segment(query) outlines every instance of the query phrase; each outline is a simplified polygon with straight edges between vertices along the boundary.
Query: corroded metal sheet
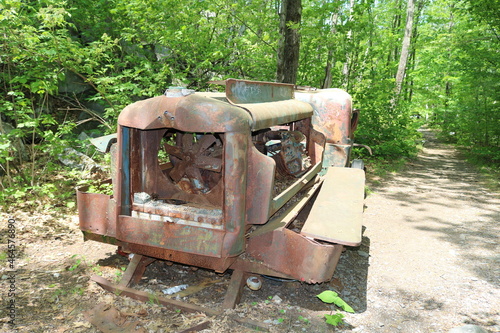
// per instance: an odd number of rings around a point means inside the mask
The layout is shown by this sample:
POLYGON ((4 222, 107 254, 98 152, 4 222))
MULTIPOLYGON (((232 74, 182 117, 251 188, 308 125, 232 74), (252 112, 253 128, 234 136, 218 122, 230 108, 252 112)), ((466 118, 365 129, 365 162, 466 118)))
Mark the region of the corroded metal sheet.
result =
POLYGON ((348 140, 352 138, 351 128, 352 106, 352 101, 350 95, 344 91, 339 89, 325 89, 310 93, 296 92, 295 98, 308 103, 313 106, 314 110, 313 125, 315 129, 325 134, 328 142, 335 143, 348 143, 348 140))
POLYGON ((220 230, 196 227, 160 221, 156 221, 145 219, 126 216, 120 216, 118 225, 117 236, 120 241, 162 248, 190 253, 217 257, 221 257, 224 236, 225 232, 220 230))
POLYGON ((246 210, 246 224, 263 224, 268 221, 270 214, 270 205, 274 187, 275 167, 275 163, 272 158, 260 153, 254 146, 251 147, 248 167, 248 174, 251 181, 247 183, 247 192, 251 195, 247 195, 246 210))
POLYGON ((246 110, 251 114, 253 122, 251 130, 255 131, 274 126, 288 123, 312 117, 313 110, 310 104, 296 100, 294 100, 294 85, 289 84, 238 80, 230 79, 226 81, 226 95, 229 102, 246 110))
POLYGON ((362 238, 362 220, 364 193, 365 176, 363 170, 354 168, 347 168, 333 167, 328 169, 322 186, 309 215, 301 231, 302 234, 315 239, 351 246, 360 246, 362 238))
POLYGON ((254 237, 250 238, 248 242, 247 252, 251 257, 263 262, 265 266, 270 267, 295 279, 308 283, 317 283, 327 281, 331 279, 343 248, 343 245, 331 244, 321 244, 317 242, 286 228, 278 228, 273 231, 254 237))
POLYGON ((343 167, 348 165, 351 149, 353 142, 353 132, 357 123, 358 113, 353 117, 351 95, 340 89, 325 89, 312 92, 295 92, 295 99, 309 103, 314 108, 314 114, 312 118, 312 125, 314 129, 324 134, 326 138, 326 144, 323 164, 325 168, 332 166, 338 166, 343 167))
POLYGON ((229 101, 234 104, 261 103, 288 100, 293 99, 294 95, 294 84, 277 83, 230 79, 225 81, 226 89, 226 95, 229 101))
POLYGON ((163 220, 167 222, 171 222, 180 223, 176 220, 188 221, 195 223, 204 224, 211 228, 218 228, 222 229, 223 224, 222 211, 221 209, 198 207, 195 205, 177 205, 154 201, 150 201, 143 204, 135 203, 134 202, 132 214, 135 212, 138 217, 142 213, 150 216, 151 219, 163 220))
POLYGON ((236 104, 245 109, 251 114, 253 122, 252 127, 253 131, 259 130, 277 125, 279 125, 301 120, 311 117, 313 113, 312 107, 307 103, 294 100, 285 100, 287 101, 270 102, 266 103, 244 104, 236 104))
POLYGON ((111 145, 117 141, 117 134, 115 133, 113 134, 112 134, 95 138, 91 138, 90 141, 98 150, 105 153, 109 152, 111 145))
POLYGON ((79 221, 80 230, 107 236, 114 237, 116 233, 116 225, 114 217, 115 207, 115 202, 112 200, 110 195, 95 193, 88 193, 77 189, 77 197, 79 221))
POLYGON ((220 272, 226 271, 234 262, 239 257, 228 257, 228 256, 219 258, 210 256, 198 255, 181 251, 177 251, 153 246, 121 242, 120 245, 124 251, 132 253, 141 254, 146 256, 175 262, 188 265, 210 269, 220 272))

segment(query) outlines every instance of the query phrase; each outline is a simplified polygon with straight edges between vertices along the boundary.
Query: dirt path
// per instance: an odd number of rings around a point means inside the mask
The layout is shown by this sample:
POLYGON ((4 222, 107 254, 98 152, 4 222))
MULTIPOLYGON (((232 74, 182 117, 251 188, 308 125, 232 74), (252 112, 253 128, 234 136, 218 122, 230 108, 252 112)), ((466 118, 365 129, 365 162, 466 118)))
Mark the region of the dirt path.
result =
MULTIPOLYGON (((184 313, 159 306, 153 302, 143 303, 104 291, 89 279, 92 274, 99 274, 112 281, 118 281, 128 260, 116 254, 114 246, 91 242, 83 242, 76 216, 32 214, 19 209, 11 213, 15 220, 16 248, 15 273, 11 273, 5 255, 0 260, 0 301, 0 332, 101 332, 85 318, 85 313, 102 303, 123 313, 118 319, 134 323, 144 332, 180 332, 208 320, 210 327, 202 332, 253 332, 253 330, 237 324, 233 316, 257 321, 268 325, 270 332, 417 332, 444 332, 467 323, 476 324, 492 332, 500 332, 499 250, 498 242, 500 215, 500 200, 479 184, 475 171, 466 164, 452 147, 437 143, 427 131, 428 140, 420 157, 403 171, 374 187, 365 202, 363 245, 358 248, 348 248, 342 255, 332 282, 314 285, 264 279, 262 290, 254 292, 245 289, 240 306, 215 317, 184 313), (336 328, 326 324, 323 315, 330 313, 330 308, 315 296, 326 289, 335 289, 357 312, 345 316, 346 327, 336 328), (16 331, 8 323, 9 290, 14 285, 16 331)), ((194 286, 206 283, 208 287, 182 300, 214 309, 222 303, 231 274, 220 275, 202 269, 193 270, 186 266, 156 262, 149 266, 142 281, 136 288, 161 295, 162 289, 185 283, 194 286)), ((0 213, 0 252, 7 253, 8 214, 0 213)))
MULTIPOLYGON (((359 332, 446 332, 451 328, 469 323, 478 325, 493 332, 500 332, 500 294, 499 245, 500 200, 478 183, 478 175, 458 154, 451 146, 440 144, 433 139, 432 133, 425 133, 427 138, 425 148, 416 161, 408 166, 407 170, 395 175, 381 185, 366 199, 364 244, 366 252, 370 254, 366 290, 366 311, 348 317, 348 322, 359 332)), ((346 262, 343 268, 349 270, 346 262)))

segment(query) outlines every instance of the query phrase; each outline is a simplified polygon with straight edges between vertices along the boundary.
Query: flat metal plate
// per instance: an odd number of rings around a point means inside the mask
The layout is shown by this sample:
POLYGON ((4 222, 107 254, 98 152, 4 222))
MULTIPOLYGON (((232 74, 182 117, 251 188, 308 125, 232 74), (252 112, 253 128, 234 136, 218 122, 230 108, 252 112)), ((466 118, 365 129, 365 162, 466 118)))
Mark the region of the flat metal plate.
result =
POLYGON ((362 218, 364 194, 365 175, 363 170, 354 168, 330 167, 327 171, 324 182, 321 189, 301 232, 305 236, 325 241, 350 246, 357 246, 361 244, 362 234, 362 218))
POLYGON ((116 133, 108 135, 90 139, 90 142, 100 151, 106 153, 108 152, 110 148, 113 143, 117 142, 117 135, 116 133))
POLYGON ((230 79, 229 78, 226 82, 226 95, 229 101, 233 104, 261 103, 266 102, 273 102, 294 99, 294 85, 290 84, 266 82, 230 79))

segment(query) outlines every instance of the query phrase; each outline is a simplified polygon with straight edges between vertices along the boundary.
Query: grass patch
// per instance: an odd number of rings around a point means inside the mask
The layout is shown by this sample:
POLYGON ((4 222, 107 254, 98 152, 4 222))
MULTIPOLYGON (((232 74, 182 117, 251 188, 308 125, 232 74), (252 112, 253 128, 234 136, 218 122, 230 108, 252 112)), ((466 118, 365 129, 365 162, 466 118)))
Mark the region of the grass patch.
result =
MULTIPOLYGON (((404 169, 407 164, 410 160, 404 157, 388 160, 378 157, 372 158, 366 158, 365 162, 367 183, 373 186, 378 186, 382 184, 385 179, 392 175, 396 174, 404 169)), ((372 192, 371 188, 367 185, 365 189, 368 196, 372 192)))
POLYGON ((472 149, 468 147, 458 147, 460 153, 466 158, 467 162, 473 166, 478 171, 479 177, 479 181, 490 190, 495 192, 500 193, 500 159, 496 156, 500 156, 500 151, 491 151, 485 152, 485 149, 472 149))

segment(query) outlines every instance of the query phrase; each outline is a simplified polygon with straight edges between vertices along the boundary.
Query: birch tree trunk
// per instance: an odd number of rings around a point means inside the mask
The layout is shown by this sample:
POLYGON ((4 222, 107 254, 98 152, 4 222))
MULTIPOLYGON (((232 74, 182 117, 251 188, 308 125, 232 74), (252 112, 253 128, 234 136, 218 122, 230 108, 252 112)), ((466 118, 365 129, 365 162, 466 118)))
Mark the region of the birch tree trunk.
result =
POLYGON ((406 25, 403 39, 400 58, 398 68, 396 75, 395 99, 394 104, 398 99, 402 90, 402 86, 406 72, 410 51, 411 41, 413 29, 414 16, 415 12, 415 0, 408 0, 407 5, 406 25))
MULTIPOLYGON (((344 89, 347 89, 349 86, 350 68, 353 49, 350 46, 352 39, 352 27, 347 33, 347 51, 346 60, 344 63, 343 69, 344 85, 344 89)), ((349 17, 349 21, 353 21, 353 14, 354 10, 355 0, 350 0, 349 17)))
MULTIPOLYGON (((322 86, 323 89, 330 88, 332 83, 332 68, 333 64, 335 61, 333 51, 331 47, 328 52, 327 59, 327 63, 325 69, 325 75, 322 86)), ((331 22, 332 26, 330 32, 334 36, 337 32, 336 26, 338 21, 338 12, 337 12, 333 14, 332 13, 331 22)))
POLYGON ((297 73, 299 60, 300 38, 299 28, 301 23, 302 5, 301 0, 282 0, 279 12, 280 22, 279 28, 281 37, 278 45, 277 66, 277 71, 276 78, 277 82, 295 84, 297 79, 297 73))

